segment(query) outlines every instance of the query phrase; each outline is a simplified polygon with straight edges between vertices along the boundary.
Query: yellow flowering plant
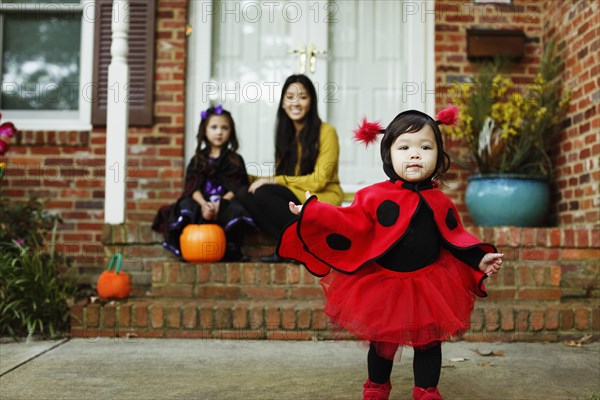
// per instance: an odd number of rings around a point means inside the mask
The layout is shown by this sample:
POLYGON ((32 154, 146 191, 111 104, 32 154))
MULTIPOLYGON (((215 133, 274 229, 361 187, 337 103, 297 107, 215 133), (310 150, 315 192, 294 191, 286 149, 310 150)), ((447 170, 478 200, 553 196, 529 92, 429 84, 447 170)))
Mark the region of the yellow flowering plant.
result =
POLYGON ((473 83, 469 84, 460 84, 451 89, 452 102, 460 108, 459 120, 454 127, 446 127, 446 132, 454 139, 460 139, 466 142, 471 156, 481 174, 504 173, 550 178, 552 174, 552 165, 548 154, 554 138, 559 131, 570 102, 570 94, 561 97, 560 67, 560 59, 555 53, 554 45, 551 41, 546 47, 542 57, 539 70, 532 83, 518 88, 508 76, 502 73, 502 62, 498 60, 483 67, 473 83))

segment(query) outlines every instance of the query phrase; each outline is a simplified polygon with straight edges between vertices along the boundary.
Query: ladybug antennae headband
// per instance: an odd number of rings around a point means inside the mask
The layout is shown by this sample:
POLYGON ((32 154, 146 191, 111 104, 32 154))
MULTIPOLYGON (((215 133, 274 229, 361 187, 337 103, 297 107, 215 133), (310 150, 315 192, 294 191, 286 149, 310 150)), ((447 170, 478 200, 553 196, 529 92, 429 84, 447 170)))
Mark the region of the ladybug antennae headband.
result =
MULTIPOLYGON (((361 142, 367 146, 375 142, 378 134, 385 134, 386 131, 379 122, 369 122, 364 116, 362 122, 354 132, 354 140, 361 142)), ((453 125, 458 121, 459 107, 455 105, 440 110, 436 116, 435 122, 439 125, 453 125)), ((426 113, 417 112, 424 115, 430 118, 426 113)))

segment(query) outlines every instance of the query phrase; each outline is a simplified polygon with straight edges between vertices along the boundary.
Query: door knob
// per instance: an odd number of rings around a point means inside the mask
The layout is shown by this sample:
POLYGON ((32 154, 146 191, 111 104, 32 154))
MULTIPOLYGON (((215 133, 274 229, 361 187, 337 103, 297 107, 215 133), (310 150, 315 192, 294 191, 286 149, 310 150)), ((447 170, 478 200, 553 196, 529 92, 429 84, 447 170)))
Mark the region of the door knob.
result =
POLYGON ((316 48, 312 43, 309 47, 308 55, 309 59, 309 71, 313 74, 316 70, 316 56, 325 54, 328 52, 325 50, 320 50, 316 48))
POLYGON ((306 63, 307 55, 305 47, 303 45, 298 49, 293 49, 289 50, 289 54, 299 54, 299 73, 303 75, 306 71, 306 63))

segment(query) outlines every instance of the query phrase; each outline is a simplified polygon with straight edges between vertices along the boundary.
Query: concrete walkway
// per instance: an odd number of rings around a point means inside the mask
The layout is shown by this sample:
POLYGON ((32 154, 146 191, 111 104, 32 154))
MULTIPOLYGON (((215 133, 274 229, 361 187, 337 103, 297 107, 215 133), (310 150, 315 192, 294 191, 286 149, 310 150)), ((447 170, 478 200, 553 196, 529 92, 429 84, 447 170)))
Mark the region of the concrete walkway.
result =
MULTIPOLYGON (((232 400, 361 399, 362 384, 366 377, 366 347, 360 343, 347 341, 323 342, 244 341, 140 339, 81 339, 28 344, 9 342, 0 344, 0 400, 63 399, 173 399, 232 400)), ((479 343, 460 342, 445 344, 443 348, 443 365, 440 390, 447 400, 457 399, 524 400, 528 399, 553 400, 600 400, 600 343, 589 343, 581 348, 568 347, 560 343, 479 343), (480 353, 503 352, 504 356, 483 356, 476 353, 477 348, 480 353)), ((391 399, 410 399, 412 387, 412 349, 406 347, 400 363, 396 363, 392 377, 393 389, 391 399)))

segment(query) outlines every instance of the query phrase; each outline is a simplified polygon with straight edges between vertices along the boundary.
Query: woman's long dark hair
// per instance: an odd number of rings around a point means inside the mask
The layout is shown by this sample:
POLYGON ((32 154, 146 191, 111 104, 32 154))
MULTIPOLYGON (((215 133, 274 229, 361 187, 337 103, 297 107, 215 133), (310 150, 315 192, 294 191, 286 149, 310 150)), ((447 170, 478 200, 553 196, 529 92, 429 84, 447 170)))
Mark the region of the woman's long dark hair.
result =
POLYGON ((423 126, 428 125, 432 128, 438 150, 438 155, 434 172, 431 178, 440 178, 450 168, 450 157, 445 151, 443 145, 442 135, 437 122, 427 114, 414 110, 410 110, 398 114, 386 128, 384 137, 381 142, 380 150, 384 171, 388 177, 394 180, 400 179, 394 170, 391 158, 391 148, 396 139, 402 134, 418 132, 423 126))
POLYGON ((296 132, 293 122, 288 116, 282 106, 285 99, 285 95, 289 86, 295 83, 301 84, 307 92, 311 101, 309 110, 306 116, 304 127, 300 133, 299 138, 302 149, 300 163, 300 175, 307 175, 314 171, 317 157, 319 150, 319 144, 321 121, 317 110, 318 101, 316 91, 313 83, 306 75, 293 75, 288 77, 283 86, 277 114, 275 145, 276 175, 285 175, 292 176, 296 175, 295 169, 297 161, 297 155, 296 132))
POLYGON ((197 171, 202 174, 206 172, 208 161, 208 156, 211 150, 211 145, 206 136, 206 132, 208 124, 212 116, 216 115, 223 116, 228 119, 231 129, 229 140, 223 150, 224 151, 229 150, 227 156, 231 162, 238 165, 239 161, 237 155, 237 151, 239 147, 234 121, 230 112, 221 108, 215 111, 215 107, 210 107, 206 112, 206 116, 200 123, 197 135, 196 161, 197 171))

